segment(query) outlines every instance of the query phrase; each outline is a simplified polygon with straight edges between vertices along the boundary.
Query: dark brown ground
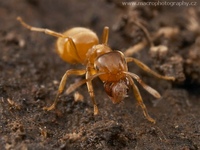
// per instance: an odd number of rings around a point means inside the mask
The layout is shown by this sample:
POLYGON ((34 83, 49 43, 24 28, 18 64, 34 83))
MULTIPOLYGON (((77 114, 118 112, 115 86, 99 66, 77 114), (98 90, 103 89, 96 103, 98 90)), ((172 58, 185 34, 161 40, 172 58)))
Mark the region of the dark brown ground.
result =
MULTIPOLYGON (((96 149, 147 149, 151 150, 160 149, 168 149, 195 150, 200 149, 200 49, 200 30, 199 26, 200 20, 200 7, 197 5, 193 7, 180 6, 139 6, 133 7, 123 6, 121 2, 97 0, 98 1, 58 0, 1 0, 0 5, 0 109, 0 149, 82 149, 87 149, 91 150, 96 149), (148 46, 144 49, 132 55, 144 62, 153 69, 162 74, 175 76, 177 80, 173 82, 164 81, 151 76, 131 64, 129 70, 141 76, 144 81, 159 91, 162 97, 155 107, 152 102, 157 101, 148 93, 140 88, 145 103, 151 116, 156 119, 157 123, 153 124, 147 121, 144 117, 141 109, 137 107, 135 99, 130 89, 129 97, 118 105, 113 105, 104 92, 102 83, 97 79, 93 82, 95 89, 96 98, 100 110, 100 114, 94 117, 92 105, 85 85, 77 90, 84 96, 84 102, 75 102, 73 96, 64 94, 61 96, 58 110, 47 112, 42 110, 43 107, 51 104, 55 97, 59 81, 66 70, 80 67, 63 62, 55 52, 55 38, 39 33, 31 32, 21 26, 16 20, 16 16, 20 16, 29 24, 40 27, 46 27, 53 30, 61 32, 73 26, 82 26, 92 28, 100 37, 103 27, 106 25, 110 27, 109 45, 114 49, 118 49, 124 51, 144 39, 144 35, 138 27, 131 23, 131 19, 142 23, 149 31, 155 45, 164 45, 168 47, 168 51, 164 53, 158 51, 154 52, 150 51, 148 46), (177 29, 170 35, 158 34, 160 27, 168 27, 177 29)), ((81 77, 71 77, 68 83, 72 83, 81 77)))

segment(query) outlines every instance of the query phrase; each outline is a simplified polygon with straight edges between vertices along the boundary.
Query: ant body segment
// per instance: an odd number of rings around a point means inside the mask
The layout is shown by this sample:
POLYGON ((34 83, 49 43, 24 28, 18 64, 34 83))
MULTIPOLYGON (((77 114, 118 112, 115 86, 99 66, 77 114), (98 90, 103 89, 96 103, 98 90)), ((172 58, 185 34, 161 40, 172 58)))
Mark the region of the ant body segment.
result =
POLYGON ((92 30, 85 28, 79 27, 75 27, 70 29, 63 33, 59 33, 48 29, 33 27, 27 24, 19 17, 16 19, 26 28, 32 31, 41 32, 58 38, 56 45, 57 47, 57 52, 62 59, 67 62, 73 64, 77 63, 85 65, 85 69, 81 69, 77 70, 73 69, 67 70, 63 76, 60 82, 56 97, 53 103, 50 107, 45 107, 44 109, 49 111, 55 108, 58 101, 59 96, 63 91, 67 80, 70 75, 85 75, 85 79, 69 86, 67 90, 67 94, 71 93, 78 87, 85 83, 87 84, 88 91, 92 101, 94 108, 94 115, 98 115, 98 108, 95 99, 94 92, 92 84, 92 80, 98 76, 103 83, 105 91, 112 101, 114 103, 118 103, 122 101, 127 95, 127 90, 132 87, 135 96, 139 105, 142 108, 144 116, 151 122, 155 123, 155 120, 148 114, 147 109, 143 101, 139 91, 133 80, 134 79, 146 90, 152 95, 157 98, 161 97, 159 93, 155 90, 143 82, 138 75, 135 74, 128 71, 127 63, 133 62, 145 71, 159 78, 167 80, 174 80, 174 77, 167 76, 163 76, 157 73, 152 70, 147 66, 140 61, 134 58, 130 57, 125 57, 123 53, 117 50, 113 51, 107 44, 108 40, 109 29, 108 27, 104 27, 102 39, 102 44, 99 44, 99 40, 96 34, 92 30))

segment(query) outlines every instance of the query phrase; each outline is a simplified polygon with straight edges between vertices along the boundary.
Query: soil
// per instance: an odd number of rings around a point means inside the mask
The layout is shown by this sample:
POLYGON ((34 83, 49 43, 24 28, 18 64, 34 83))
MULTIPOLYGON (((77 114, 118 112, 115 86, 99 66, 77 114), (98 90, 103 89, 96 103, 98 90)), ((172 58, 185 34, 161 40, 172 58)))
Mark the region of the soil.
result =
MULTIPOLYGON (((146 5, 126 6, 119 0, 99 0, 95 1, 61 0, 1 0, 0 5, 0 120, 0 149, 4 150, 22 150, 76 149, 100 150, 137 149, 147 149, 151 150, 160 149, 167 149, 195 150, 200 149, 200 44, 200 8, 198 2, 193 6, 169 6, 165 5, 155 6, 146 5), (160 74, 176 77, 176 81, 165 81, 150 75, 130 62, 129 71, 135 73, 141 77, 143 81, 158 91, 163 97, 157 100, 137 84, 150 115, 156 120, 155 124, 148 121, 143 115, 141 108, 137 106, 136 100, 131 89, 127 98, 119 104, 113 104, 104 91, 102 82, 97 78, 93 82, 96 98, 100 112, 98 116, 93 116, 93 107, 86 86, 82 86, 75 91, 84 96, 83 100, 75 101, 73 94, 62 93, 56 110, 44 111, 43 107, 51 105, 55 97, 62 76, 69 68, 84 68, 84 66, 69 64, 60 59, 55 50, 55 44, 56 38, 42 33, 32 32, 26 29, 15 19, 19 15, 29 24, 38 27, 46 28, 61 32, 75 26, 80 26, 91 28, 100 38, 105 25, 110 27, 109 46, 114 49, 124 52, 131 47, 140 43, 146 38, 144 32, 134 22, 138 22, 144 26, 149 33, 153 45, 147 45, 130 55, 140 60, 160 74)), ((67 86, 85 77, 71 76, 68 82, 67 86)))

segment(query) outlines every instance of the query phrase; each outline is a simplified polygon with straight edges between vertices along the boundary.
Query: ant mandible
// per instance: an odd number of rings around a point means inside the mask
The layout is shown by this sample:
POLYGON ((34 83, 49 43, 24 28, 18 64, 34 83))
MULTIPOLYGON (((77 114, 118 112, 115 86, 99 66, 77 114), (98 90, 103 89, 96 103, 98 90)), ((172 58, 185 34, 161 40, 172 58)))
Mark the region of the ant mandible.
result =
POLYGON ((123 53, 116 50, 114 51, 107 45, 109 32, 109 27, 104 27, 102 38, 102 44, 99 44, 99 40, 96 34, 91 30, 86 28, 80 27, 75 27, 70 29, 63 33, 59 33, 48 29, 33 27, 27 24, 19 17, 16 19, 26 28, 32 31, 41 32, 58 38, 56 45, 57 47, 57 52, 62 59, 67 62, 72 64, 79 63, 85 66, 85 69, 71 69, 66 71, 61 80, 57 93, 56 97, 53 103, 50 107, 45 107, 44 109, 49 111, 55 108, 57 104, 59 96, 63 91, 67 80, 70 75, 85 75, 85 79, 76 83, 71 85, 67 90, 67 95, 73 91, 78 87, 85 83, 87 84, 88 91, 92 101, 94 108, 94 115, 98 115, 98 108, 95 99, 94 92, 92 84, 92 80, 97 77, 101 79, 104 84, 104 88, 108 96, 109 96, 113 103, 118 103, 122 101, 127 95, 127 90, 132 86, 133 91, 139 105, 142 108, 144 116, 151 122, 155 123, 155 120, 149 115, 146 107, 142 99, 140 92, 135 84, 133 79, 135 79, 144 89, 157 98, 161 97, 159 93, 155 90, 149 86, 144 83, 139 76, 135 74, 128 71, 127 63, 133 62, 145 71, 159 78, 167 80, 174 80, 174 77, 167 76, 163 76, 157 73, 152 70, 147 66, 137 59, 130 57, 125 57, 123 53))

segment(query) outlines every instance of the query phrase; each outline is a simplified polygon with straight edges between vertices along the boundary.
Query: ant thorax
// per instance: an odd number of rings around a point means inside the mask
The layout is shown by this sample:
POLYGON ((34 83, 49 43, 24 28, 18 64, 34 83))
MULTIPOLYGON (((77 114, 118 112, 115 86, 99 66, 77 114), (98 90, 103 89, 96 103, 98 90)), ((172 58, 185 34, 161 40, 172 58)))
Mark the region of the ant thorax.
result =
POLYGON ((108 53, 112 51, 112 49, 108 46, 104 44, 97 44, 99 45, 95 45, 91 48, 90 48, 86 54, 86 59, 87 57, 85 64, 91 63, 90 64, 94 65, 94 63, 98 58, 100 56, 106 53, 108 53))

